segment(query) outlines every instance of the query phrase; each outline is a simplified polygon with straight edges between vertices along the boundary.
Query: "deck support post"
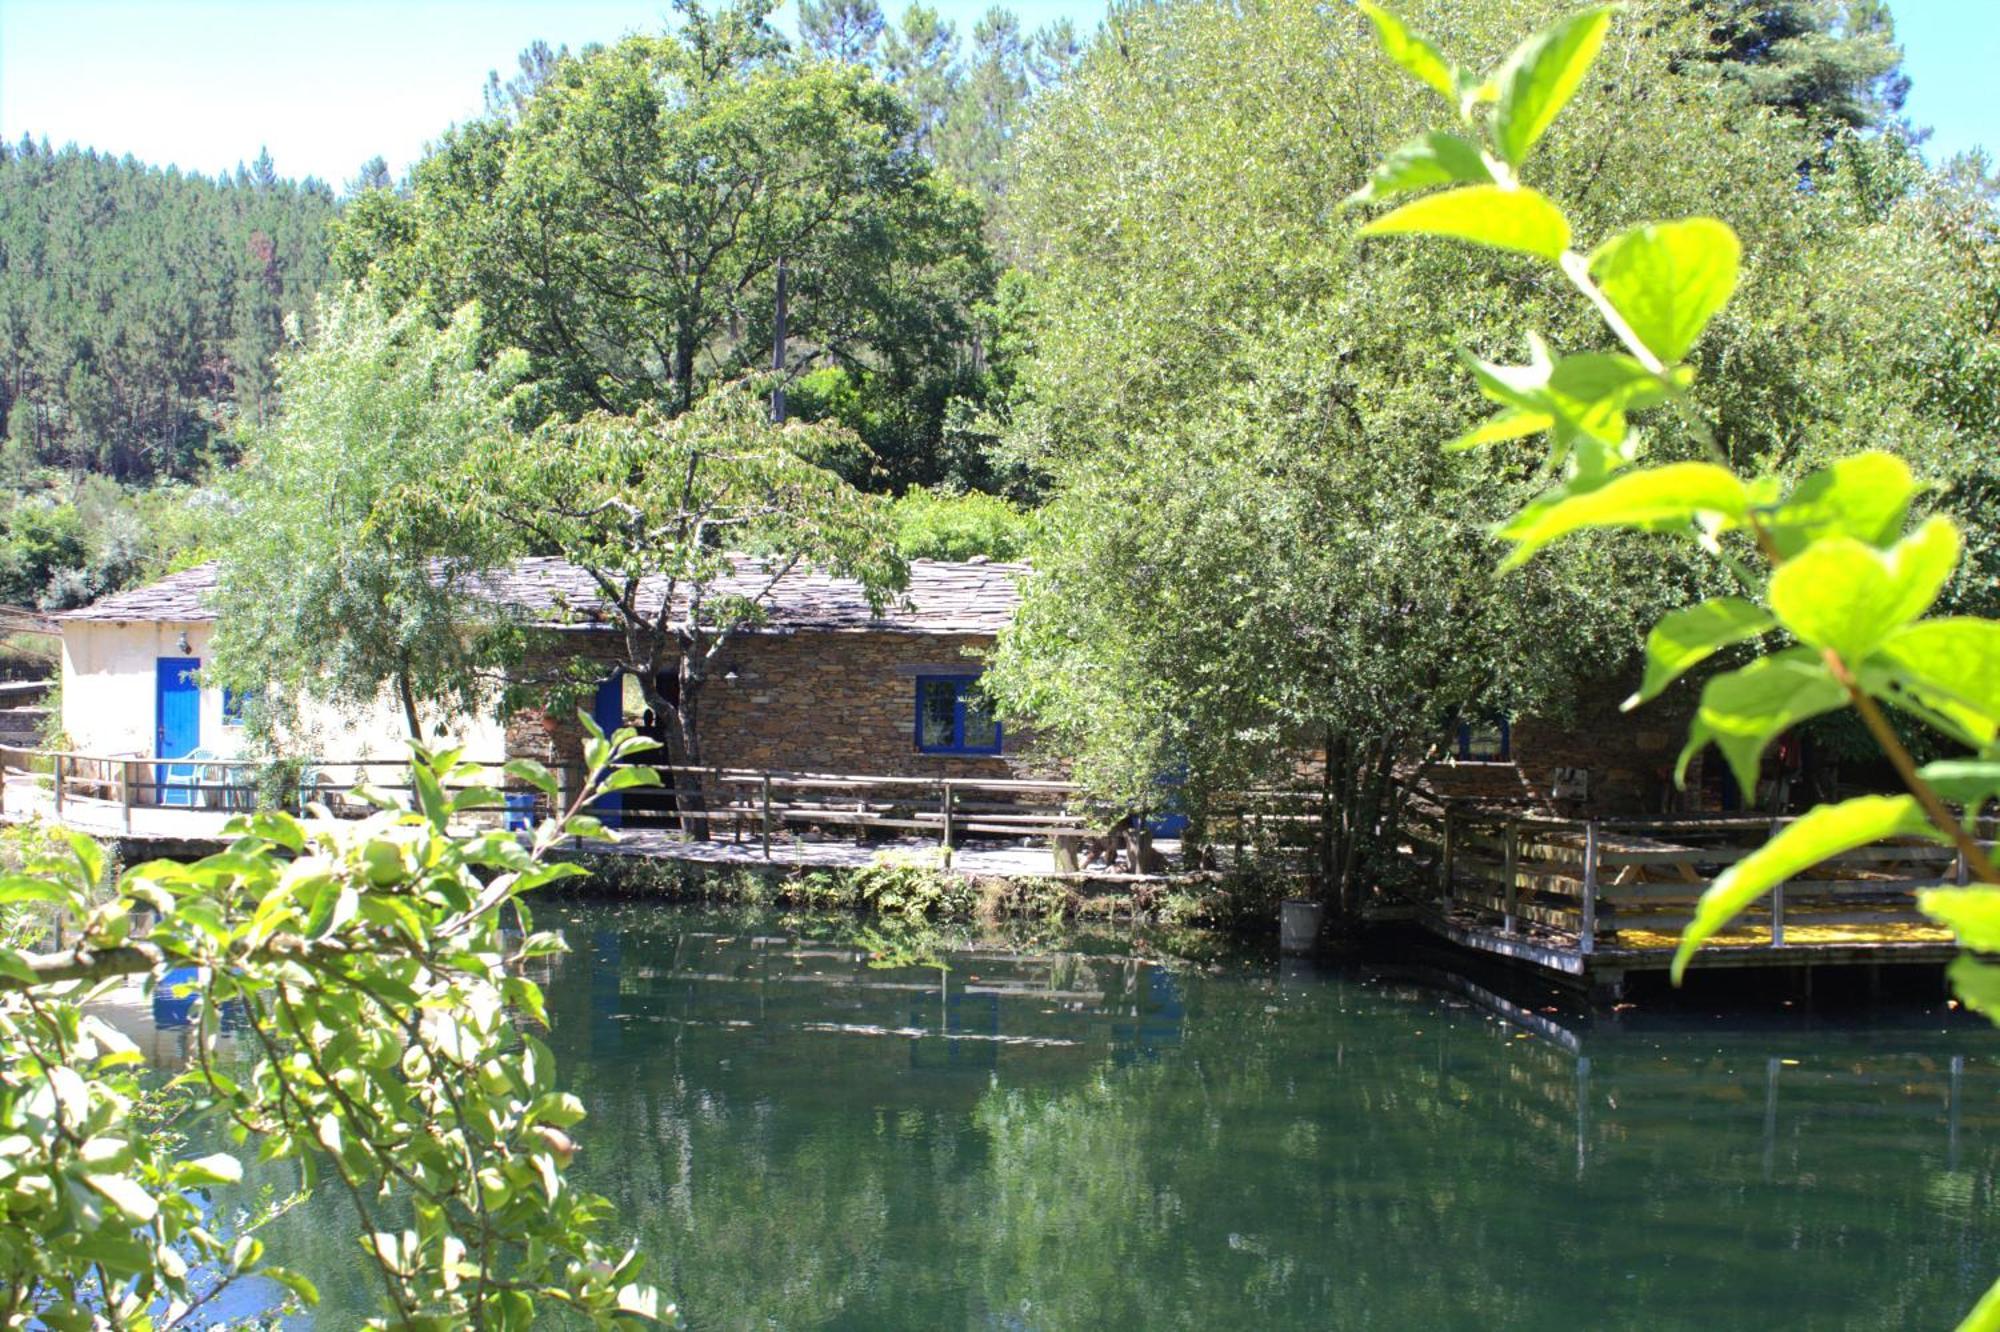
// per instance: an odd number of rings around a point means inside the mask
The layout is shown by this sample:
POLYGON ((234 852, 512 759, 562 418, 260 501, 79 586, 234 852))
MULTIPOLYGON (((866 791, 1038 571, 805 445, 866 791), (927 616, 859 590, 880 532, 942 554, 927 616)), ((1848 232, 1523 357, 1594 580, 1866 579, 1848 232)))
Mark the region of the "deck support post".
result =
POLYGON ((1455 852, 1455 817, 1451 806, 1446 804, 1443 815, 1442 842, 1439 860, 1439 896, 1441 905, 1448 905, 1452 898, 1455 852))
POLYGON ((1599 830, 1597 821, 1591 819, 1585 826, 1584 869, 1579 936, 1579 952, 1586 956, 1594 954, 1597 922, 1598 866, 1598 848, 1599 830))
POLYGON ((64 756, 59 753, 53 756, 53 803, 55 816, 60 820, 64 807, 64 756))
POLYGON ((773 828, 771 798, 771 776, 767 771, 761 774, 761 833, 763 857, 768 861, 772 858, 772 836, 773 828))
POLYGON ((1503 825, 1504 932, 1511 936, 1517 932, 1517 876, 1518 854, 1518 824, 1509 818, 1503 825))
POLYGON ((123 831, 130 835, 132 828, 134 799, 132 785, 132 764, 128 761, 120 761, 119 766, 119 779, 118 783, 121 809, 123 831))
MULTIPOLYGON (((1781 881, 1773 887, 1770 900, 1771 930, 1771 947, 1784 947, 1784 883, 1781 881)), ((1767 840, 1775 839, 1783 827, 1783 818, 1772 818, 1767 840)))
POLYGON ((954 847, 954 823, 955 801, 952 783, 948 780, 942 780, 940 784, 941 830, 941 843, 946 864, 949 865, 954 847))
POLYGON ((1957 853, 1955 861, 1954 877, 1956 885, 1961 887, 1968 886, 1970 881, 1968 859, 1962 847, 1957 853))

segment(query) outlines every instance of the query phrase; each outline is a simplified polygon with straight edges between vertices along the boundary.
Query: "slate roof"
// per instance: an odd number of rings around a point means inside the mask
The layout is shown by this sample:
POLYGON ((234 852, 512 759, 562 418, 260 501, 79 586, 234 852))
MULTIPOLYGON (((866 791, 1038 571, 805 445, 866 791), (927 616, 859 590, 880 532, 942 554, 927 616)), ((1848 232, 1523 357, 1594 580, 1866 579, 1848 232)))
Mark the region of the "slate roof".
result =
MULTIPOLYGON (((945 562, 911 561, 909 585, 876 615, 857 581, 812 570, 794 570, 779 581, 766 601, 769 632, 891 632, 948 635, 992 635, 1007 625, 1019 603, 1018 579, 1028 571, 1023 564, 945 562)), ((480 585, 483 593, 543 624, 583 627, 607 623, 594 582, 585 571, 557 558, 535 557, 484 576, 480 585)), ((124 591, 55 617, 60 621, 127 622, 208 622, 218 618, 212 604, 217 568, 211 563, 169 576, 145 587, 124 591)), ((734 573, 710 586, 709 597, 760 594, 770 576, 762 561, 738 556, 734 573)), ((665 584, 660 581, 642 606, 649 614, 657 607, 665 584)))

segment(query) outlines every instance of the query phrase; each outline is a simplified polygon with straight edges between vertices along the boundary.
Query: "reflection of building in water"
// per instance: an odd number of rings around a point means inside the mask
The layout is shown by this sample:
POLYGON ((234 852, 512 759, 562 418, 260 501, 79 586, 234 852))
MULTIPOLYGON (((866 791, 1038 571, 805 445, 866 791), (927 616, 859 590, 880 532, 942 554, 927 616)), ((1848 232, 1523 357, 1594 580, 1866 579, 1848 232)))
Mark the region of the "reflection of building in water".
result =
POLYGON ((802 1064, 823 1058, 827 1039, 850 1039, 840 1058, 889 1072, 893 1065, 940 1087, 965 1074, 971 1092, 1010 1059, 1033 1059, 1037 1068, 1152 1059, 1182 1042, 1183 1002, 1170 967, 1137 958, 1038 954, 977 948, 905 965, 887 965, 858 945, 805 940, 790 935, 660 927, 649 922, 626 929, 595 929, 553 968, 547 981, 553 1010, 586 1014, 587 1033, 563 1031, 563 1044, 586 1043, 589 1058, 639 1057, 704 1034, 741 1069, 790 1056, 802 1064))

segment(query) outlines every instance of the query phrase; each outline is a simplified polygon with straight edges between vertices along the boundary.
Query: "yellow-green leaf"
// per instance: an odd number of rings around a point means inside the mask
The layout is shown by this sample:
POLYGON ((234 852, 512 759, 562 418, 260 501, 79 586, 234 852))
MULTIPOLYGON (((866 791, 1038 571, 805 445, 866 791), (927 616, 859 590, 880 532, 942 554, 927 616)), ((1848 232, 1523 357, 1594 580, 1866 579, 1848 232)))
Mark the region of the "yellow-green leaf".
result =
POLYGON ((1956 564, 1961 542, 1950 520, 1936 516, 1886 553, 1852 537, 1827 537, 1814 542, 1775 570, 1770 583, 1770 605, 1784 626, 1806 644, 1836 651, 1849 665, 1857 665, 1892 633, 1922 615, 1933 603, 1956 564))
POLYGON ((1878 654, 1889 663, 1899 682, 1925 700, 1937 703, 1950 700, 1986 719, 1988 738, 2000 723, 2000 622, 1972 617, 1947 617, 1910 624, 1885 639, 1878 654))
POLYGON ((1693 953, 1758 898, 1774 886, 1831 857, 1894 835, 1935 835, 1914 798, 1906 796, 1863 796, 1831 805, 1818 806, 1783 829, 1751 855, 1729 867, 1701 897, 1693 919, 1684 930, 1671 966, 1672 979, 1678 984, 1693 953))
POLYGON ((1570 245, 1570 227, 1560 210, 1547 198, 1531 188, 1506 188, 1496 185, 1472 185, 1412 201, 1361 228, 1364 235, 1421 234, 1444 236, 1552 260, 1558 259, 1570 245))
POLYGON ((1455 107, 1458 103, 1460 75, 1429 40, 1412 29, 1402 19, 1370 0, 1357 0, 1358 6, 1372 20, 1385 53, 1396 63, 1436 91, 1455 107))
POLYGON ((1547 413, 1510 408, 1488 419, 1446 445, 1447 452, 1464 452, 1490 444, 1505 442, 1530 436, 1549 429, 1555 422, 1555 418, 1547 413))
POLYGON ((1493 125, 1496 142, 1504 159, 1518 167, 1574 94, 1601 48, 1613 8, 1605 5, 1578 11, 1532 37, 1517 47, 1490 80, 1498 89, 1493 125))
POLYGON ((1378 202, 1404 193, 1444 184, 1492 182, 1492 174, 1477 146, 1461 137, 1441 132, 1429 132, 1400 146, 1385 158, 1368 181, 1346 200, 1351 204, 1378 202))
POLYGON ((1814 652, 1804 649, 1793 649, 1759 659, 1742 668, 1713 678, 1704 687, 1696 716, 1696 727, 1714 741, 1730 763, 1742 791, 1754 793, 1763 749, 1785 730, 1811 718, 1846 706, 1849 696, 1814 652))
POLYGON ((1564 496, 1546 507, 1534 506, 1503 527, 1498 535, 1516 544, 1502 568, 1516 567, 1554 540, 1579 530, 1602 527, 1670 528, 1708 517, 1740 521, 1749 501, 1742 481, 1727 469, 1714 464, 1689 462, 1624 473, 1589 491, 1564 496))
POLYGON ((1892 454, 1874 451, 1847 457, 1810 473, 1763 522, 1770 538, 1782 557, 1789 559, 1823 536, 1846 536, 1883 549, 1893 545, 1902 533, 1909 506, 1919 486, 1905 461, 1892 454))
POLYGON ((2000 950, 2000 890, 1989 887, 1925 889, 1918 894, 1918 907, 1929 918, 1952 929, 1961 945, 1974 951, 1992 953, 2000 950))
POLYGON ((1733 229, 1713 218, 1695 218, 1681 221, 1648 224, 1624 231, 1598 248, 1590 259, 1590 271, 1603 293, 1633 331, 1661 361, 1670 364, 1684 358, 1712 317, 1727 303, 1738 281, 1741 247, 1733 229))
POLYGON ((1740 597, 1718 597, 1664 616, 1649 632, 1646 643, 1646 669, 1640 688, 1621 705, 1627 711, 1657 696, 1678 677, 1725 646, 1761 635, 1774 626, 1774 619, 1766 610, 1740 597))

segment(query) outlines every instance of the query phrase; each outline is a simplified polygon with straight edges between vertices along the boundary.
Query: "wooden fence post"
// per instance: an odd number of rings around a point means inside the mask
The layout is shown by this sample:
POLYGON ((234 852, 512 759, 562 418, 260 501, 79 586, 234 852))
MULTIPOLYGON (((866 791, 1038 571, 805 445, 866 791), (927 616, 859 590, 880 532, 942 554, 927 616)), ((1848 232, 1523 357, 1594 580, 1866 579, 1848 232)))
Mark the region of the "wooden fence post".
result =
POLYGON ((1439 888, 1441 901, 1448 903, 1452 896, 1454 870, 1456 833, 1454 810, 1446 803, 1443 813, 1442 841, 1439 858, 1440 876, 1439 888))
POLYGON ((1579 952, 1585 955, 1594 954, 1597 918, 1598 864, 1598 823, 1594 820, 1586 822, 1585 837, 1585 857, 1581 924, 1579 935, 1579 952))
MULTIPOLYGON (((1785 945, 1784 928, 1784 881, 1773 886, 1771 894, 1770 917, 1771 947, 1781 947, 1785 945)), ((1767 840, 1774 839, 1782 829, 1783 818, 1774 818, 1771 823, 1767 840)))
POLYGON ((951 781, 943 779, 940 783, 941 790, 942 846, 948 864, 954 847, 954 822, 955 800, 953 787, 951 781))
POLYGON ((761 816, 763 857, 768 861, 772 858, 772 838, 773 826, 771 802, 771 776, 766 770, 761 776, 761 816))
POLYGON ((53 756, 53 799, 55 816, 60 820, 64 807, 64 757, 59 753, 53 756))
POLYGON ((120 761, 119 766, 119 787, 123 829, 128 835, 132 830, 132 825, 134 798, 132 788, 132 764, 128 761, 120 761))
POLYGON ((1504 822, 1503 858, 1504 862, 1504 912, 1503 929, 1509 936, 1517 932, 1517 900, 1518 826, 1512 818, 1504 822))

